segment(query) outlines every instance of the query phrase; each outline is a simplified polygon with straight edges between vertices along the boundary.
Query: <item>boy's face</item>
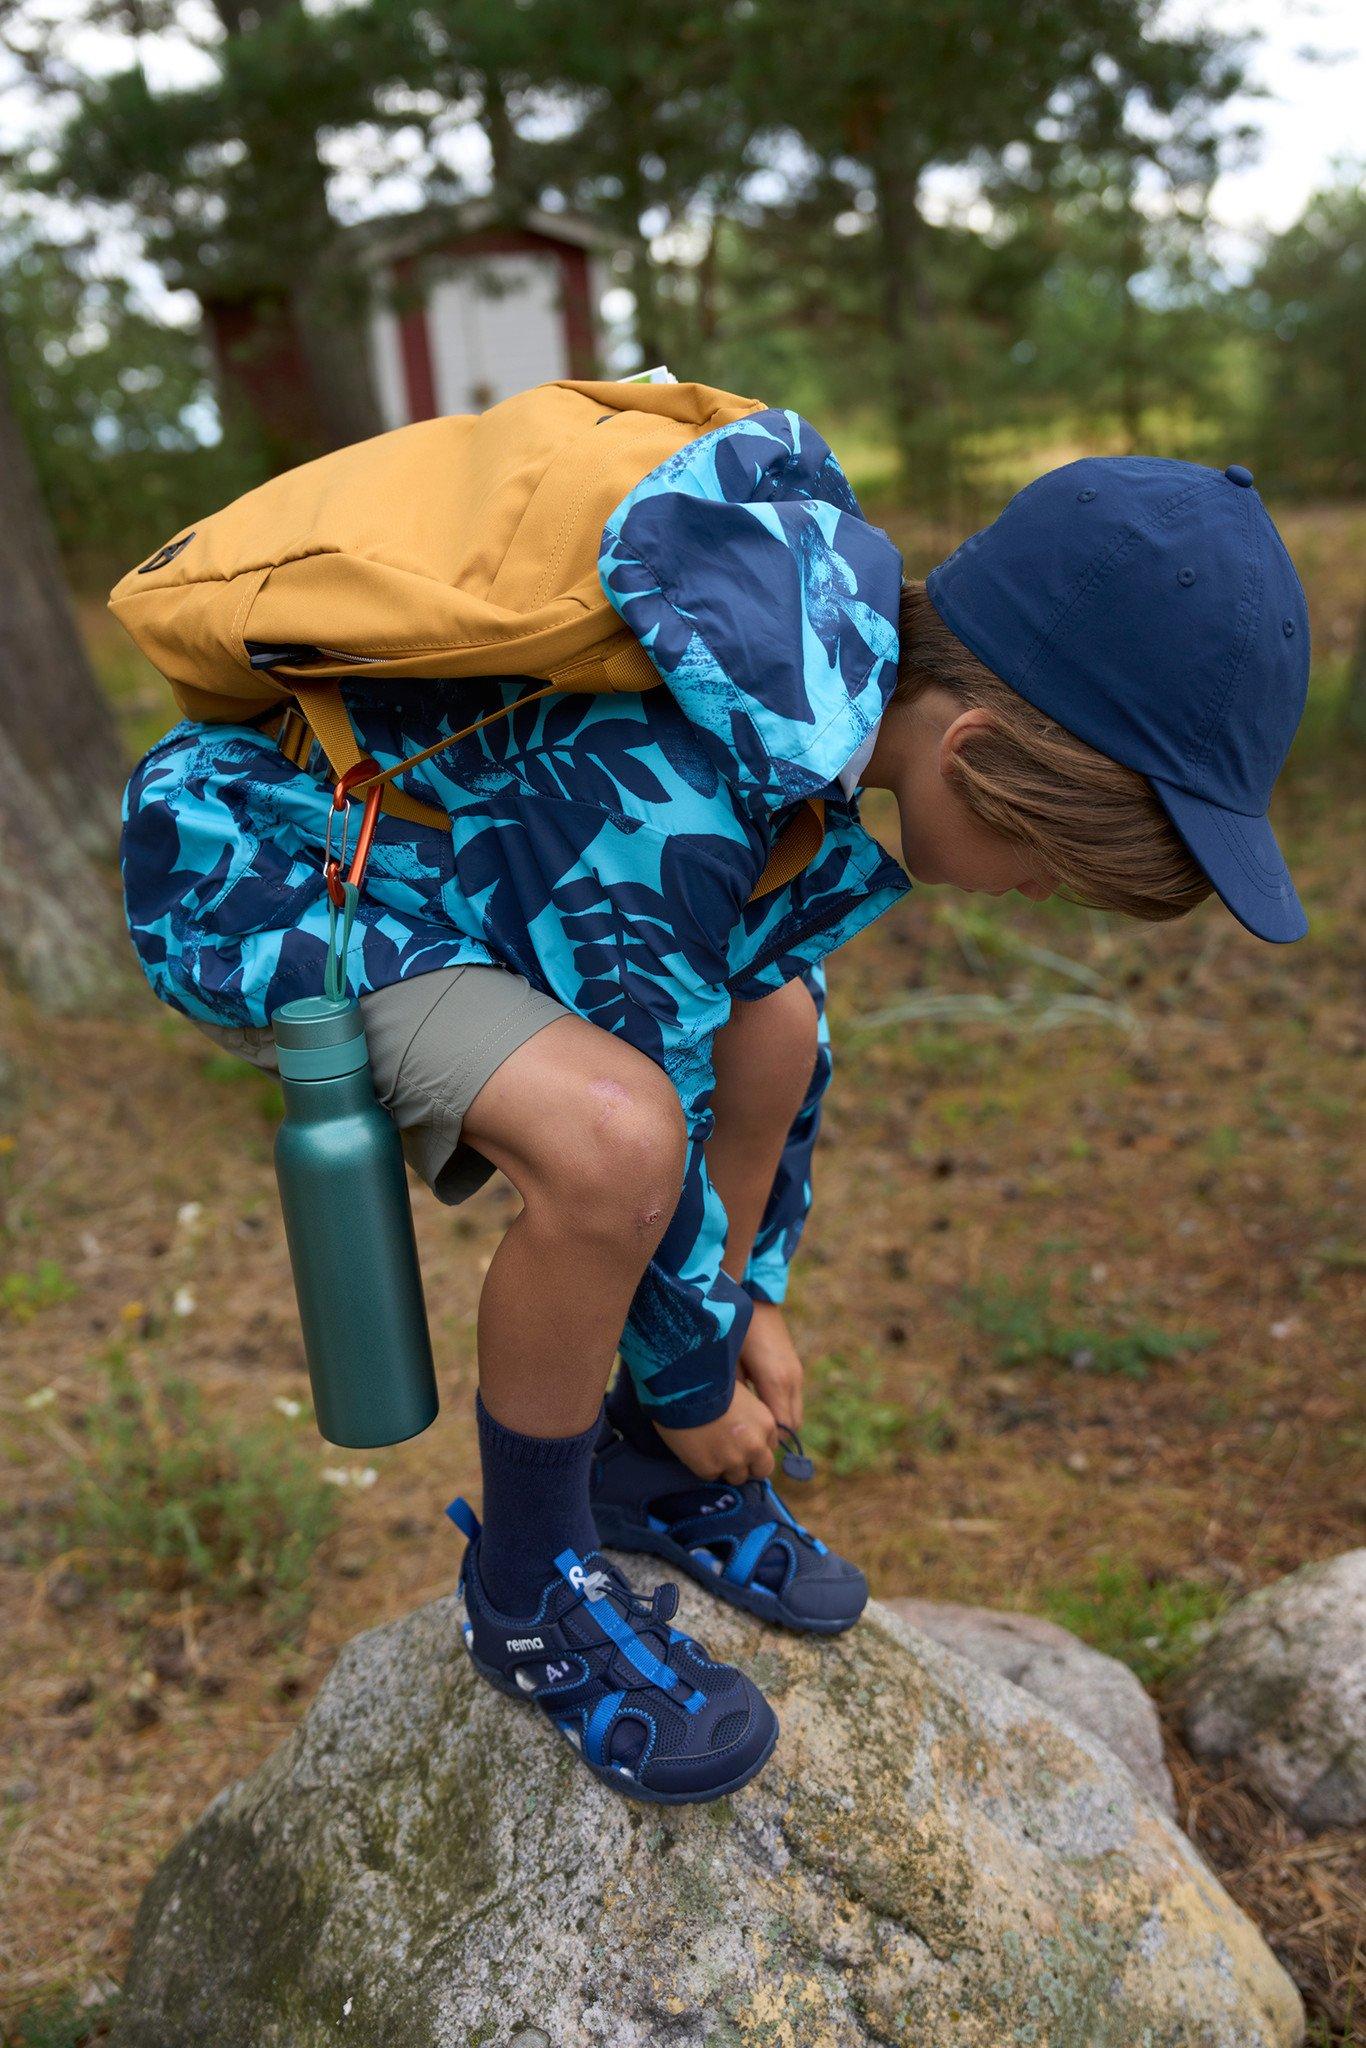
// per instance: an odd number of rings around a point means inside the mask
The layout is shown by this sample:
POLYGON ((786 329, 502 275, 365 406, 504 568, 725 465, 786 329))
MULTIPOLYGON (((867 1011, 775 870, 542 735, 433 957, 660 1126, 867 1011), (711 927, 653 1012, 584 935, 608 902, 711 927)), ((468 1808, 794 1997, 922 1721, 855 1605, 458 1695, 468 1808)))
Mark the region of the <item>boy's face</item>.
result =
POLYGON ((951 778, 957 751, 971 734, 992 724, 988 713, 977 708, 961 711, 941 692, 929 691, 910 708, 905 728, 906 745, 898 747, 887 780, 899 803, 903 861, 915 881, 1000 896, 1014 891, 1041 902, 1054 893, 1057 878, 1043 871, 1033 851, 997 833, 968 807, 951 778))

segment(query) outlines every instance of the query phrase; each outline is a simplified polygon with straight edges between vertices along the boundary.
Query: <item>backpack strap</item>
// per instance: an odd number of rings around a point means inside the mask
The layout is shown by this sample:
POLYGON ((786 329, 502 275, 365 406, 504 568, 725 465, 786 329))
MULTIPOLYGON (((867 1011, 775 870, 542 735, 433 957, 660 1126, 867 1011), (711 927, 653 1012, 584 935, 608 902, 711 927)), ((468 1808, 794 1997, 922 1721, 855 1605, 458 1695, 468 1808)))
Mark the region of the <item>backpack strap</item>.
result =
MULTIPOLYGON (((313 734, 326 756, 338 779, 364 757, 336 681, 291 681, 289 686, 313 734)), ((409 796, 387 778, 380 803, 383 812, 410 822, 442 830, 450 829, 449 814, 409 796)), ((389 771, 389 778, 414 764, 408 759, 389 771)), ((412 760, 427 758, 421 754, 412 760)), ((361 794, 359 786, 352 794, 361 794)))
MULTIPOLYGON (((590 670, 604 679, 595 688, 638 691, 639 664, 625 647, 573 664, 541 688, 498 710, 356 785, 348 792, 358 797, 378 783, 382 784, 381 810, 408 822, 448 831, 450 815, 397 789, 394 778, 524 704, 566 688, 584 691, 590 670)), ((338 779, 364 758, 336 681, 291 681, 289 686, 306 721, 338 779)), ((788 821, 774 843, 750 901, 773 893, 800 874, 814 859, 825 833, 825 807, 822 799, 807 799, 788 821)), ((289 758, 297 763, 306 749, 287 713, 276 739, 289 758)), ((643 647, 633 641, 636 654, 649 666, 643 647)))

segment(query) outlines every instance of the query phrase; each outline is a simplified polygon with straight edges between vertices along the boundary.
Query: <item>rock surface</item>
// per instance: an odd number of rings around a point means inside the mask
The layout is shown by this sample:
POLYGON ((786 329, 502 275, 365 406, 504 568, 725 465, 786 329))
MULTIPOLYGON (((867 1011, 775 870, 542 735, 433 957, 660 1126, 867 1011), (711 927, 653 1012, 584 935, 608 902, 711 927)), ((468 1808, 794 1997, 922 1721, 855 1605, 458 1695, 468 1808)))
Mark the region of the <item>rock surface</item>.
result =
POLYGON ((1247 1597, 1224 1614, 1182 1688, 1186 1699, 1185 1733, 1193 1753, 1208 1759, 1237 1758, 1252 1778, 1309 1831, 1366 1824, 1366 1548, 1303 1569, 1247 1597))
POLYGON ((1304 2031, 1299 1999, 1280 1967, 1183 1837, 1142 1798, 1103 1748, 1018 1688, 972 1666, 875 1605, 851 1635, 826 1643, 771 1632, 688 1588, 681 1615, 715 1655, 744 1662, 776 1703, 783 1732, 771 1763, 745 1792, 709 1807, 666 1809, 631 1804, 596 1784, 535 1710, 497 1695, 474 1676, 459 1642, 455 1602, 445 1599, 350 1643, 302 1725, 252 1778, 225 1791, 162 1867, 142 1902, 116 2048, 315 2048, 341 2041, 377 2048, 931 2048, 1296 2048, 1304 2031))
POLYGON ((1097 1737, 1123 1763, 1147 1797, 1165 1813, 1175 1816, 1174 1788, 1164 1757, 1160 1721, 1153 1702, 1133 1672, 1116 1659, 1096 1651, 1067 1630, 1041 1617, 949 1603, 902 1598, 885 1603, 894 1613, 977 1666, 992 1671, 1057 1709, 1067 1720, 1097 1737))

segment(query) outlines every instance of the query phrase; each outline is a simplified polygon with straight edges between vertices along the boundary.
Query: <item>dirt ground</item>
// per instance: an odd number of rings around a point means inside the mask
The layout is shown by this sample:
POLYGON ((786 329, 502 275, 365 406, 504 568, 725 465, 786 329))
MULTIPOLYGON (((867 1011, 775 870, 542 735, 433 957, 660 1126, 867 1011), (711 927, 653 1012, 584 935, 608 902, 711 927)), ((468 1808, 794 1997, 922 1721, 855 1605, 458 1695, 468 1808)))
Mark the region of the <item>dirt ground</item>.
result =
MULTIPOLYGON (((906 1593, 1047 1612, 1132 1663, 1169 1703, 1174 1765, 1198 1841, 1298 1976, 1321 2042, 1366 2042, 1366 1842, 1340 1835, 1308 1843, 1230 1775, 1199 1771, 1176 1741, 1181 1663, 1222 1604, 1283 1572, 1366 1542, 1361 1219, 1366 892, 1362 761, 1335 741, 1326 681, 1276 813, 1312 918, 1312 939, 1292 953, 1259 945, 1213 905, 1178 926, 1145 931, 1067 908, 981 903, 925 889, 831 965, 837 1071, 790 1316, 811 1373, 820 1476, 793 1501, 804 1519, 865 1565, 877 1594, 906 1593)), ((0 1420, 0 1665, 4 1726, 0 1765, 0 2025, 66 1991, 96 2003, 120 1970, 140 1889, 161 1855, 227 1779, 250 1771, 295 1723, 346 1637, 450 1588, 459 1550, 440 1513, 453 1492, 476 1488, 473 1328, 480 1280, 515 1198, 497 1181, 460 1212, 415 1205, 445 1412, 415 1443, 363 1459, 326 1449, 314 1435, 269 1157, 275 1091, 136 993, 117 1017, 51 1020, 1 997, 0 1336, 7 1366, 0 1420), (309 1569, 302 1620, 281 1619, 251 1577, 218 1588, 71 1543, 71 1519, 96 1414, 108 1414, 110 1359, 144 1388, 180 1377, 200 1391, 206 1420, 290 1445, 337 1511, 309 1569)), ((1326 678, 1349 644, 1366 515, 1333 510, 1284 521, 1309 583, 1326 678)), ((118 688, 131 731, 154 715, 144 678, 118 688)))

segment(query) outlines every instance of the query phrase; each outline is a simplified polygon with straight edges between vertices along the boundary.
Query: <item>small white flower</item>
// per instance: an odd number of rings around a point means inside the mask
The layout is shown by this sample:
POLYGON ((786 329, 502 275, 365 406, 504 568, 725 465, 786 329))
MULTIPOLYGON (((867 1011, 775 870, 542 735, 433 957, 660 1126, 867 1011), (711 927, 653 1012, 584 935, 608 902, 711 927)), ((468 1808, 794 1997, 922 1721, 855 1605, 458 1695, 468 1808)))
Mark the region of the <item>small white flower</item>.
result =
POLYGON ((353 2001, 353 1997, 348 1997, 342 2008, 342 2017, 348 2017, 352 2011, 353 2001))
POLYGON ((23 1406, 28 1410, 37 1411, 53 1405, 57 1399, 57 1390, 53 1385, 47 1385, 24 1398, 23 1406))
POLYGON ((199 1222, 203 1213, 203 1205, 197 1201, 188 1201, 179 1206, 176 1219, 178 1227, 187 1231, 192 1230, 199 1222))
POLYGON ((297 1419, 303 1411, 302 1401, 278 1394, 273 1401, 274 1408, 283 1416, 290 1420, 297 1419))
POLYGON ((1273 1340, 1282 1341, 1293 1335, 1300 1325, 1298 1317, 1290 1317, 1270 1324, 1270 1334, 1273 1340))
POLYGON ((176 1290, 172 1303, 173 1311, 177 1316, 186 1317, 194 1313, 197 1306, 197 1299, 193 1289, 186 1284, 176 1290))
POLYGON ((321 1475, 324 1482, 341 1487, 351 1486, 361 1490, 367 1489, 375 1483, 379 1475, 376 1467, 363 1467, 353 1466, 347 1467, 324 1467, 321 1475))
POLYGON ((1109 1266, 1103 1262, 1095 1262, 1090 1269, 1090 1276, 1092 1281, 1098 1284, 1105 1281, 1109 1273, 1109 1266))

